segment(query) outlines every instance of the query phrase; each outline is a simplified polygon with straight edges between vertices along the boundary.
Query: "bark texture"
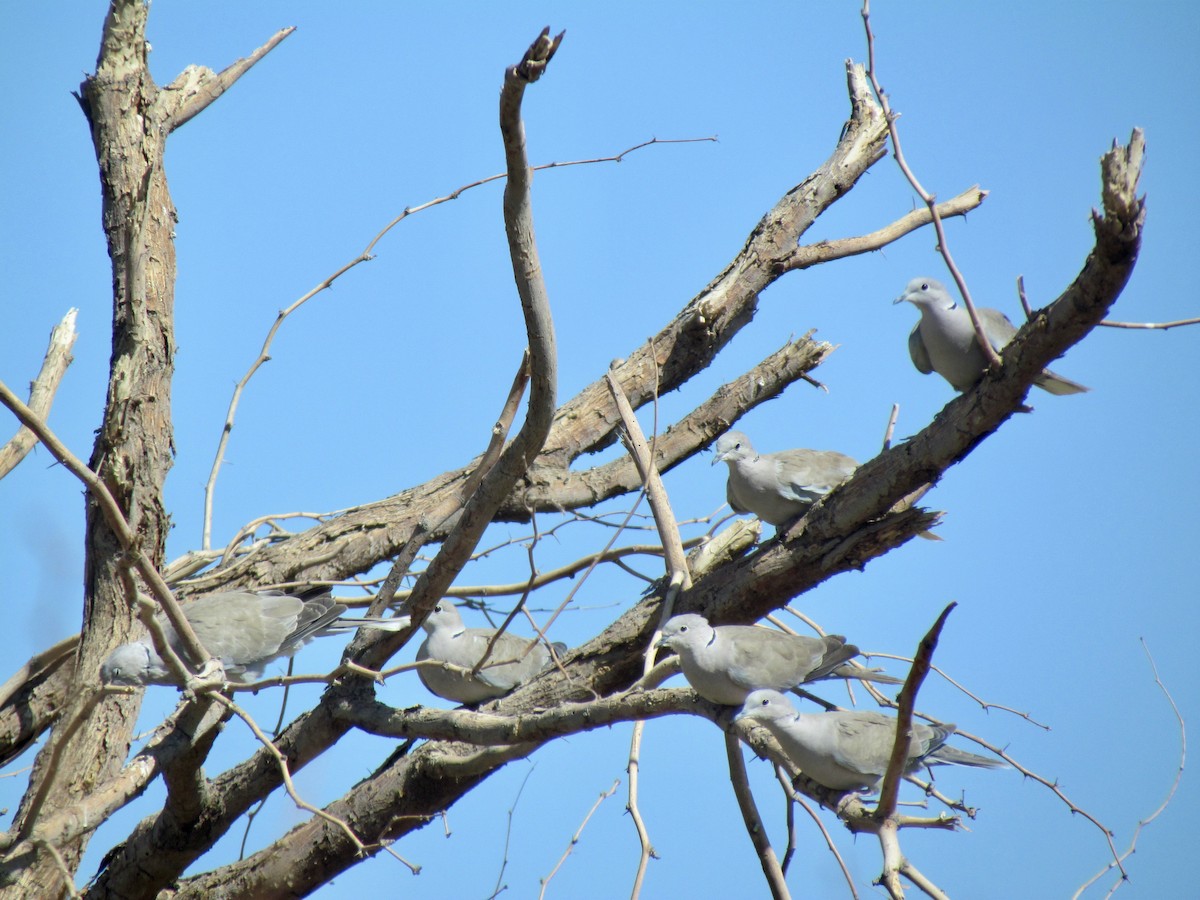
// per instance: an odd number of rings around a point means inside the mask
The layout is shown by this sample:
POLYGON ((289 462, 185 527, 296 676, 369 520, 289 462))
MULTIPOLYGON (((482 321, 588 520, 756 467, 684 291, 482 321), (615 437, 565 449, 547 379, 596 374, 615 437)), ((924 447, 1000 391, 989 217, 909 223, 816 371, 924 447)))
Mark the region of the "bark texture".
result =
MULTIPOLYGON (((667 585, 629 602, 627 611, 541 678, 477 712, 391 708, 379 701, 370 678, 345 673, 273 742, 293 774, 353 729, 410 739, 324 812, 341 821, 315 816, 242 862, 183 877, 250 807, 285 783, 277 758, 264 747, 215 778, 200 769, 224 712, 203 698, 186 702, 132 761, 123 765, 138 704, 130 695, 98 695, 95 674, 104 655, 128 635, 135 616, 121 542, 89 501, 84 621, 81 639, 35 659, 0 691, 0 755, 12 756, 50 728, 12 831, 1 837, 5 897, 44 895, 62 884, 62 867, 73 873, 92 830, 162 774, 169 800, 109 853, 86 897, 293 897, 311 892, 360 859, 428 822, 510 761, 527 756, 548 741, 615 722, 687 711, 716 718, 720 711, 685 692, 635 689, 667 585)), ((419 544, 442 544, 409 596, 418 618, 445 594, 490 522, 527 520, 532 512, 583 508, 642 486, 628 458, 575 471, 576 460, 615 441, 620 419, 603 376, 557 407, 554 332, 534 236, 521 103, 526 90, 544 73, 561 40, 543 33, 505 77, 499 113, 509 173, 504 210, 515 279, 529 342, 529 402, 525 421, 507 447, 389 498, 348 511, 297 535, 233 551, 217 565, 177 586, 182 594, 356 575, 419 544)), ((147 7, 137 0, 115 0, 106 22, 97 72, 84 81, 79 98, 90 123, 101 175, 105 229, 113 264, 113 350, 108 397, 91 464, 117 499, 142 551, 160 566, 168 520, 161 493, 172 457, 170 390, 173 360, 174 213, 162 164, 166 136, 209 104, 288 33, 283 32, 218 75, 193 66, 166 88, 158 89, 147 72, 144 39, 147 7)), ((870 461, 778 539, 693 566, 693 583, 675 601, 675 612, 699 611, 716 623, 754 621, 835 574, 857 569, 936 524, 939 513, 910 507, 912 494, 925 490, 1019 409, 1039 371, 1098 324, 1125 285, 1138 254, 1145 211, 1136 189, 1144 147, 1137 131, 1127 147, 1116 147, 1102 160, 1102 212, 1095 215, 1096 246, 1063 296, 1029 320, 978 385, 955 399, 919 434, 870 461)), ((928 223, 928 214, 917 211, 866 236, 796 247, 810 225, 884 156, 888 126, 859 66, 847 68, 852 113, 828 161, 778 199, 730 262, 653 337, 613 368, 612 374, 635 409, 688 382, 752 319, 761 292, 789 271, 876 248, 928 223)), ((655 438, 655 463, 663 472, 691 457, 748 411, 809 374, 833 349, 804 335, 712 395, 655 438)), ((382 667, 410 635, 362 636, 347 651, 362 665, 382 667)), ((943 205, 943 215, 961 215, 984 199, 975 187, 943 205)))

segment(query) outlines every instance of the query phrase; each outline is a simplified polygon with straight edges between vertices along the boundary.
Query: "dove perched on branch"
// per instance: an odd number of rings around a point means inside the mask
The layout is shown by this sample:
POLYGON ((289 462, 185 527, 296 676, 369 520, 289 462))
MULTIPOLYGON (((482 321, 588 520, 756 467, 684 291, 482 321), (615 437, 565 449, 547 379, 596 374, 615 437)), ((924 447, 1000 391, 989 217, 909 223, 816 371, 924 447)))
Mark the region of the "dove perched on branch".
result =
MULTIPOLYGON (((546 645, 506 632, 497 638, 487 659, 474 675, 433 666, 423 666, 418 669, 419 677, 429 691, 445 699, 464 704, 472 704, 503 696, 552 666, 553 661, 546 645)), ((467 628, 458 610, 450 601, 444 599, 438 602, 422 624, 428 635, 417 652, 416 660, 437 660, 470 670, 479 664, 497 630, 490 628, 467 628)), ((561 655, 567 651, 567 645, 555 642, 552 647, 561 655)))
MULTIPOLYGON (((916 368, 926 374, 936 371, 960 392, 970 389, 980 378, 987 364, 967 309, 952 297, 941 282, 930 278, 914 278, 907 286, 905 292, 893 303, 910 302, 920 311, 920 319, 910 334, 908 342, 910 355, 916 368)), ((990 346, 999 353, 1012 339, 1018 330, 1002 312, 991 308, 975 307, 990 346)), ((1046 369, 1033 382, 1051 394, 1062 395, 1086 392, 1088 388, 1046 369)))
MULTIPOLYGON (((361 625, 389 629, 399 628, 402 620, 341 619, 347 607, 335 601, 327 590, 316 595, 298 596, 276 591, 230 591, 211 594, 185 604, 181 608, 204 648, 221 662, 230 680, 244 683, 257 680, 267 664, 276 659, 292 655, 315 636, 351 630, 361 625)), ((148 635, 140 640, 124 644, 113 650, 100 667, 103 683, 125 685, 176 684, 176 678, 160 655, 148 635)), ((182 660, 187 658, 181 641, 166 617, 159 613, 157 617, 170 646, 182 660)))
MULTIPOLYGON (((751 720, 766 726, 775 737, 786 755, 810 779, 835 790, 877 790, 886 772, 896 737, 896 719, 875 711, 838 711, 818 713, 798 713, 786 697, 774 690, 762 689, 750 693, 734 721, 751 720)), ((905 773, 911 773, 923 767, 944 764, 986 768, 1008 768, 1003 762, 956 749, 944 743, 956 731, 953 725, 929 725, 914 722, 905 773)))
POLYGON ((788 690, 806 682, 829 677, 854 678, 890 684, 902 684, 900 680, 864 669, 850 666, 845 662, 860 654, 859 649, 837 634, 814 638, 754 626, 732 625, 711 626, 702 615, 682 614, 671 618, 664 626, 658 646, 672 649, 678 654, 683 673, 695 691, 709 701, 725 705, 741 705, 751 691, 761 688, 788 690))
POLYGON ((715 442, 713 464, 724 462, 728 463, 727 501, 736 513, 752 513, 763 521, 778 526, 788 523, 806 512, 810 506, 852 475, 858 464, 853 458, 836 451, 797 449, 761 454, 755 451, 746 435, 739 431, 728 431, 715 442))

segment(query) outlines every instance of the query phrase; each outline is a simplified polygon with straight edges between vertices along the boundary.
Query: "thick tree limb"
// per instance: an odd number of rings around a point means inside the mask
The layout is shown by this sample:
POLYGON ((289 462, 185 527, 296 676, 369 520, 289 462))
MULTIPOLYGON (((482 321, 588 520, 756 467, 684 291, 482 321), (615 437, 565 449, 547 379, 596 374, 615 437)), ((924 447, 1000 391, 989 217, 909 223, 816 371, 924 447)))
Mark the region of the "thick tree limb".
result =
MULTIPOLYGON (((883 154, 887 127, 859 66, 847 68, 853 112, 836 149, 824 165, 781 198, 750 234, 744 247, 716 278, 681 310, 665 328, 630 354, 613 370, 635 410, 661 391, 667 394, 707 366, 754 314, 760 292, 784 273, 777 263, 791 255, 797 241, 821 213, 847 192, 883 154)), ((365 570, 394 554, 405 543, 421 511, 436 503, 433 495, 452 488, 471 469, 468 465, 389 499, 352 510, 303 534, 194 580, 194 590, 213 591, 243 585, 341 577, 365 570)), ((557 410, 542 452, 525 481, 499 509, 498 519, 527 521, 530 511, 570 507, 641 486, 631 463, 623 460, 621 469, 605 471, 606 483, 582 483, 570 471, 571 462, 613 442, 618 419, 607 399, 608 389, 602 376, 557 410), (611 481, 620 472, 620 485, 611 481)), ((702 440, 693 435, 689 449, 663 450, 667 461, 658 465, 663 472, 708 443, 715 431, 702 440)))
MULTIPOLYGON (((1122 182, 1105 201, 1105 216, 1097 218, 1097 249, 1064 297, 1029 323, 1005 353, 1004 365, 954 402, 918 437, 868 463, 779 541, 708 575, 680 597, 680 607, 705 611, 717 621, 747 621, 790 599, 830 574, 857 567, 929 526, 934 517, 917 509, 888 515, 890 504, 914 487, 931 483, 1009 416, 1044 363, 1082 336, 1120 292, 1136 257, 1143 213, 1134 192, 1141 152, 1106 168, 1106 181, 1122 182)), ((329 811, 372 837, 419 827, 420 817, 439 812, 508 760, 531 752, 537 743, 478 750, 437 742, 398 755, 329 811)), ((197 823, 150 821, 141 825, 115 855, 93 890, 98 896, 128 887, 132 896, 140 875, 161 886, 170 883, 276 780, 265 752, 213 780, 197 823)), ((553 706, 581 696, 606 695, 632 682, 659 611, 657 598, 634 607, 571 657, 565 672, 552 672, 488 709, 507 714, 553 706)), ((690 305, 691 318, 666 345, 655 338, 654 349, 668 353, 696 351, 691 361, 661 358, 661 371, 680 373, 710 350, 714 355, 735 331, 736 307, 747 320, 756 302, 752 277, 730 268, 690 305)), ((351 863, 354 849, 316 820, 299 827, 278 846, 278 864, 258 857, 262 879, 292 871, 300 884, 313 884, 351 863)), ((302 717, 277 741, 293 772, 350 727, 331 713, 331 704, 360 703, 359 695, 333 690, 316 710, 302 717)), ((575 401, 560 409, 545 448, 546 471, 563 471, 574 449, 612 439, 612 423, 588 418, 586 402, 574 408, 574 418, 562 418, 575 401)), ((247 885, 240 867, 185 880, 184 891, 247 885)), ((769 251, 777 220, 763 221, 748 244, 760 239, 761 261, 741 260, 749 268, 774 260, 769 251)), ((622 384, 646 383, 655 366, 633 367, 622 384)), ((296 565, 296 557, 263 554, 266 567, 296 565)), ((427 491, 450 490, 465 477, 450 473, 427 491)), ((791 194, 813 191, 809 199, 818 206, 822 188, 806 183, 791 194)), ((252 579, 254 564, 223 577, 252 579)), ((350 553, 320 563, 330 567, 345 565, 350 553)), ((387 541, 402 539, 404 529, 396 526, 387 541)), ((849 189, 842 171, 840 193, 849 189)), ((514 495, 524 502, 532 490, 514 495)))
MULTIPOLYGON (((169 520, 163 504, 162 486, 172 462, 171 383, 174 362, 173 301, 175 270, 173 235, 176 217, 163 170, 164 143, 178 105, 164 98, 148 71, 145 33, 147 6, 140 0, 112 0, 105 22, 95 74, 84 80, 78 98, 89 123, 100 171, 103 223, 113 268, 113 345, 105 413, 87 469, 105 490, 89 490, 86 533, 84 627, 75 666, 62 668, 64 728, 53 733, 35 763, 29 786, 13 824, 14 833, 29 834, 38 818, 73 805, 98 783, 109 781, 124 763, 138 702, 129 695, 96 703, 95 676, 102 656, 132 633, 134 612, 127 553, 152 572, 161 564, 169 520), (101 498, 111 496, 117 515, 101 498)), ((29 896, 43 892, 78 865, 89 831, 23 865, 7 859, 2 869, 15 877, 10 890, 29 896)), ((168 614, 176 613, 166 592, 168 614)))
MULTIPOLYGON (((123 767, 119 775, 75 804, 64 809, 52 816, 40 819, 25 840, 34 843, 41 841, 58 846, 89 833, 102 821, 140 795, 164 767, 183 756, 190 756, 199 737, 215 731, 220 715, 220 710, 198 704, 186 704, 179 707, 154 733, 141 751, 123 767)), ((0 838, 0 849, 7 851, 16 836, 10 833, 0 838)), ((25 851, 19 844, 9 854, 15 856, 25 851)))
MULTIPOLYGON (((736 258, 653 339, 629 356, 616 372, 636 408, 652 396, 659 374, 663 391, 672 390, 705 365, 752 318, 759 292, 782 272, 775 261, 789 257, 798 238, 827 207, 844 195, 882 154, 887 129, 860 67, 848 66, 852 114, 834 153, 822 167, 787 193, 757 226, 736 258)), ((365 570, 400 551, 418 529, 425 511, 438 506, 446 492, 454 492, 471 471, 469 466, 382 501, 353 509, 294 537, 257 548, 254 552, 192 580, 186 591, 197 593, 308 580, 335 580, 365 570)), ((600 420, 591 410, 604 385, 598 381, 557 411, 544 451, 528 478, 498 510, 499 519, 524 520, 532 509, 571 508, 638 487, 636 471, 628 460, 580 473, 569 471, 571 461, 611 439, 615 420, 600 420)), ((746 376, 658 439, 658 468, 664 472, 697 451, 753 404, 770 398, 819 362, 830 347, 803 340, 784 348, 773 362, 746 376)), ((18 715, 14 706, 0 708, 0 755, 29 744, 44 729, 66 695, 67 675, 60 670, 48 673, 39 690, 41 716, 18 715)), ((430 540, 440 540, 444 533, 428 535, 430 540)))

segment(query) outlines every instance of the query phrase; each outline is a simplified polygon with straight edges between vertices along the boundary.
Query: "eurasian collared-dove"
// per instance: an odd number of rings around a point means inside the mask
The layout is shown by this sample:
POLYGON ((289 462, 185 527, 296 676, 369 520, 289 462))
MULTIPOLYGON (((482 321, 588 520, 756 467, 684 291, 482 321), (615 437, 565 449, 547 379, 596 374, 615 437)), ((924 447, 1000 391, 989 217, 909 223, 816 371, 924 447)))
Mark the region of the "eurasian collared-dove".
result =
POLYGON ((802 683, 828 677, 856 678, 891 684, 901 684, 901 680, 843 664, 860 653, 859 649, 838 635, 813 638, 760 627, 735 625, 711 626, 702 615, 683 614, 672 617, 664 626, 658 646, 672 649, 678 654, 684 675, 695 691, 709 701, 725 705, 740 705, 752 690, 768 687, 778 690, 788 690, 802 683))
MULTIPOLYGON (((959 305, 940 282, 929 278, 916 278, 909 282, 905 291, 894 303, 909 302, 918 308, 921 317, 909 336, 909 352, 915 367, 925 375, 934 371, 943 376, 958 392, 966 391, 978 381, 987 365, 966 307, 959 305)), ((992 347, 998 352, 1011 341, 1018 330, 1002 312, 990 308, 976 307, 984 331, 992 347)), ((1046 369, 1033 383, 1053 394, 1062 395, 1083 392, 1090 389, 1046 369)))
MULTIPOLYGON (((291 655, 316 635, 350 630, 364 624, 371 627, 394 628, 391 620, 340 619, 347 607, 336 602, 327 592, 314 596, 295 596, 276 591, 255 592, 230 591, 207 595, 182 606, 182 611, 206 650, 221 661, 229 681, 246 682, 257 680, 266 665, 277 658, 291 655)), ((156 650, 150 637, 118 646, 101 665, 101 678, 106 683, 126 685, 175 684, 176 678, 156 650)), ((186 662, 187 658, 178 634, 160 612, 158 619, 173 650, 186 662)))
MULTIPOLYGON (((777 691, 764 689, 751 692, 734 720, 752 719, 767 727, 777 739, 785 754, 812 780, 835 790, 876 790, 885 774, 895 740, 896 719, 874 711, 838 711, 810 714, 797 712, 787 698, 777 691)), ((910 774, 924 766, 944 764, 991 768, 1006 768, 1004 763, 943 745, 955 729, 953 725, 933 726, 914 722, 905 772, 910 774)))
POLYGON ((728 431, 716 441, 712 465, 722 461, 728 463, 727 501, 736 513, 753 513, 760 519, 773 525, 780 526, 798 517, 837 485, 851 476, 859 463, 841 452, 797 449, 761 454, 755 451, 746 435, 738 431, 728 431))
MULTIPOLYGON (((549 650, 540 641, 530 646, 530 640, 505 631, 497 640, 483 667, 474 676, 434 666, 418 667, 419 677, 429 691, 445 699, 464 704, 473 704, 505 695, 551 666, 553 662, 549 650)), ((467 669, 473 669, 482 658, 496 628, 467 628, 455 606, 447 600, 440 600, 422 624, 428 635, 415 656, 418 661, 429 659, 445 662, 467 669)), ((566 645, 557 642, 552 645, 560 655, 567 651, 566 645)))

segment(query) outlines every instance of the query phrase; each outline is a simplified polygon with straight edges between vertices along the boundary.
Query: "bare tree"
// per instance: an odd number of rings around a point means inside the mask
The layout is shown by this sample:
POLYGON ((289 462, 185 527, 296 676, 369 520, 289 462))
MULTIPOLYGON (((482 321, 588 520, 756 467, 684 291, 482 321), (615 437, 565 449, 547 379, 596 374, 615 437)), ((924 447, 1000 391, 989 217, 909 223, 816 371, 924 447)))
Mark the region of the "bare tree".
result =
MULTIPOLYGON (((1018 410, 1041 370, 1100 323, 1130 276, 1140 245, 1145 208, 1136 193, 1144 146, 1140 132, 1104 155, 1094 248, 1058 299, 1033 315, 976 387, 956 398, 914 438, 885 450, 780 537, 752 548, 742 532, 719 534, 687 562, 654 477, 693 457, 748 411, 810 375, 833 348, 807 336, 793 340, 639 445, 630 413, 689 383, 752 318, 761 292, 788 273, 879 248, 932 222, 975 210, 986 194, 976 187, 857 236, 799 244, 815 220, 886 156, 891 118, 862 66, 846 66, 851 113, 826 163, 781 194, 730 261, 651 338, 566 402, 558 404, 553 322, 537 255, 521 107, 526 91, 547 71, 562 39, 544 32, 504 75, 499 114, 507 164, 504 218, 529 349, 494 430, 480 422, 482 455, 430 481, 319 521, 305 531, 257 533, 257 522, 216 552, 208 548, 168 566, 163 488, 172 454, 174 212, 162 159, 169 134, 217 99, 290 33, 286 29, 220 73, 191 66, 166 87, 155 85, 146 65, 146 6, 139 0, 112 0, 96 69, 79 91, 99 163, 114 292, 113 352, 104 420, 86 468, 47 429, 44 414, 3 389, 4 404, 88 487, 84 624, 80 637, 34 658, 11 678, 0 697, 0 750, 10 759, 48 732, 13 825, 0 839, 7 896, 70 891, 82 854, 96 828, 162 776, 167 800, 109 851, 102 871, 83 893, 91 897, 300 895, 423 827, 494 772, 551 741, 609 724, 687 712, 727 725, 728 714, 684 689, 659 689, 646 651, 666 609, 703 612, 713 622, 757 621, 835 574, 856 569, 936 526, 940 515, 913 502, 1018 410), (340 582, 392 563, 372 605, 380 613, 401 589, 417 621, 455 588, 489 525, 590 508, 648 489, 668 561, 665 576, 599 633, 534 682, 477 710, 396 709, 378 699, 376 677, 413 635, 361 632, 318 702, 301 712, 273 740, 255 725, 261 743, 239 764, 211 778, 200 769, 225 718, 246 713, 213 683, 193 676, 179 708, 127 762, 140 694, 101 689, 96 676, 104 656, 137 628, 137 594, 151 595, 183 629, 175 599, 222 590, 340 582), (336 745, 352 728, 402 740, 369 776, 286 835, 238 862, 184 876, 255 804, 282 786, 295 795, 290 776, 336 745), (586 468, 577 463, 628 433, 632 456, 586 468), (513 437, 506 439, 527 386, 529 402, 513 437)), ((895 829, 931 823, 894 816, 894 788, 881 816, 803 780, 802 794, 836 808, 856 829, 883 833, 888 889, 899 896, 898 871, 934 897, 938 890, 913 866, 895 861, 895 829)), ((757 847, 774 894, 785 892, 770 845, 757 847)), ((564 573, 518 586, 522 601, 564 573)), ((195 645, 183 663, 199 672, 206 655, 195 645)), ((606 548, 575 569, 620 555, 606 548)), ((917 658, 927 664, 937 634, 917 658)), ((742 811, 754 832, 752 801, 742 811)))

